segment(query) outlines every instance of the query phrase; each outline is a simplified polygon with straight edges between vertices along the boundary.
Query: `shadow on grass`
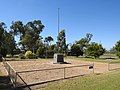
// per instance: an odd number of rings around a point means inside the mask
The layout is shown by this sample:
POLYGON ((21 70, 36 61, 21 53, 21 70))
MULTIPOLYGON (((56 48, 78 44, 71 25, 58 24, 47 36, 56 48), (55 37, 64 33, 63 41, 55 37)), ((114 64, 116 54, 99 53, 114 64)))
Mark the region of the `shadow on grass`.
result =
POLYGON ((0 76, 0 90, 27 90, 23 87, 22 89, 22 87, 16 88, 14 87, 10 80, 9 76, 0 76))
POLYGON ((13 86, 11 82, 10 83, 10 78, 7 76, 0 76, 0 90, 13 90, 13 86))

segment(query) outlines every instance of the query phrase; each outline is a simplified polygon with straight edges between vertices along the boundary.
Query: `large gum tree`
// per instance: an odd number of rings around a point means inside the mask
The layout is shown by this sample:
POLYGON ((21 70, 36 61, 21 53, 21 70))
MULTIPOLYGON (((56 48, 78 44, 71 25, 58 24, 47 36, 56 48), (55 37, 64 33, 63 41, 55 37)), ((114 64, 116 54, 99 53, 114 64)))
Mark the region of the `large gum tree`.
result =
POLYGON ((42 20, 33 20, 35 21, 31 21, 24 25, 22 22, 23 21, 18 21, 12 22, 12 24, 10 28, 11 28, 11 31, 15 36, 18 35, 20 36, 20 39, 19 44, 22 45, 23 50, 30 50, 34 52, 35 50, 36 52, 36 48, 35 48, 38 43, 39 42, 41 38, 40 39, 40 34, 43 30, 44 26, 41 21, 42 20))

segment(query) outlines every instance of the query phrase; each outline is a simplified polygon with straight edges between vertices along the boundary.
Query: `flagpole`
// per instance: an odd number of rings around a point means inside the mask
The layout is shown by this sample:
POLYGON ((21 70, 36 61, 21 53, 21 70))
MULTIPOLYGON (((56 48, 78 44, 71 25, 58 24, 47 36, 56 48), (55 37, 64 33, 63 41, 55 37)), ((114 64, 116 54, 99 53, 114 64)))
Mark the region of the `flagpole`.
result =
POLYGON ((59 30, 60 18, 59 20, 60 17, 59 13, 60 14, 59 12, 60 8, 58 8, 58 36, 59 34, 59 30))

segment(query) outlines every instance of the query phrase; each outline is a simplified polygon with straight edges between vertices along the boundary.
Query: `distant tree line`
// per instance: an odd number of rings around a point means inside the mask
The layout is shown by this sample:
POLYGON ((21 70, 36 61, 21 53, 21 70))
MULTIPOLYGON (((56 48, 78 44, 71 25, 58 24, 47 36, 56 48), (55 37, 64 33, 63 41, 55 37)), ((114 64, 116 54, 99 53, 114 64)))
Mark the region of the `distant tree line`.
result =
MULTIPOLYGON (((19 54, 19 57, 22 58, 38 58, 36 57, 45 58, 45 57, 48 58, 53 57, 54 53, 63 53, 64 55, 79 56, 91 57, 98 58, 106 52, 105 48, 103 48, 102 44, 94 42, 91 42, 93 35, 89 33, 87 33, 85 37, 84 37, 72 44, 67 44, 66 41, 66 37, 65 30, 61 30, 58 35, 56 43, 52 43, 50 42, 54 41, 53 37, 49 35, 44 38, 41 36, 41 32, 43 31, 45 27, 41 21, 42 20, 34 20, 29 22, 28 21, 25 25, 22 21, 13 21, 11 24, 10 28, 7 28, 5 23, 4 22, 0 22, 0 54, 2 54, 5 58, 7 54, 8 55, 12 55, 10 56, 12 57, 19 54), (18 37, 20 38, 17 44, 14 37, 18 37)), ((120 57, 120 41, 118 41, 115 45, 110 51, 116 53, 116 55, 120 57)))

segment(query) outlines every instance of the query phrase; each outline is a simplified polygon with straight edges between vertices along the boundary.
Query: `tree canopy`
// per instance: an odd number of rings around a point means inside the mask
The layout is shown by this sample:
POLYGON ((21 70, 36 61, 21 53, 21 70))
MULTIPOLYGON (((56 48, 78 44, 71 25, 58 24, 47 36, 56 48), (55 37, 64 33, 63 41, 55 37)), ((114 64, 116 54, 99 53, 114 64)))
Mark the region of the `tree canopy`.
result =
POLYGON ((87 51, 85 51, 87 56, 91 56, 95 58, 97 58, 104 54, 105 52, 105 50, 102 45, 94 42, 90 43, 86 50, 87 51))
MULTIPOLYGON (((69 51, 69 55, 80 56, 80 55, 83 56, 83 55, 95 57, 96 58, 103 54, 104 54, 105 50, 102 45, 102 44, 97 43, 93 42, 91 44, 91 40, 93 36, 91 33, 87 33, 85 36, 74 43, 68 48, 69 44, 66 44, 66 35, 65 30, 61 30, 58 35, 57 39, 57 43, 55 44, 54 44, 50 42, 54 40, 52 36, 48 36, 43 39, 42 35, 41 37, 41 32, 43 31, 44 27, 45 27, 41 21, 42 20, 32 20, 34 21, 30 21, 25 24, 21 21, 13 21, 10 27, 10 29, 7 29, 6 25, 4 22, 0 22, 0 53, 4 56, 6 56, 6 54, 10 54, 13 56, 15 53, 15 51, 19 51, 19 49, 21 53, 23 50, 23 54, 25 54, 25 52, 29 51, 33 53, 33 58, 35 55, 35 54, 39 56, 40 57, 45 57, 48 55, 53 56, 53 54, 57 52, 57 53, 61 53, 68 54, 67 52, 69 51), (18 44, 17 42, 16 44, 15 38, 17 35, 19 38, 18 44)), ((117 50, 117 54, 120 58, 120 41, 119 41, 115 44, 114 49, 116 52, 117 50)), ((29 55, 31 55, 30 53, 29 55)))
POLYGON ((24 25, 22 22, 23 21, 18 21, 12 22, 12 24, 10 28, 11 28, 11 33, 13 33, 15 35, 19 35, 20 36, 20 40, 19 44, 21 44, 24 50, 29 50, 34 51, 35 49, 35 47, 38 42, 41 38, 40 39, 40 34, 43 30, 44 26, 40 20, 33 20, 35 21, 28 22, 28 23, 24 25))
POLYGON ((114 49, 115 49, 116 54, 120 59, 120 39, 119 42, 118 40, 113 48, 114 49))
POLYGON ((8 54, 14 55, 14 51, 16 48, 16 44, 14 38, 11 33, 7 32, 6 30, 6 26, 4 22, 0 22, 0 52, 3 56, 7 56, 5 55, 8 54))
POLYGON ((71 48, 71 54, 77 56, 77 57, 81 55, 82 56, 83 56, 85 49, 88 47, 89 43, 90 42, 93 35, 89 33, 88 32, 84 38, 82 38, 74 43, 71 48))
POLYGON ((66 39, 65 30, 61 30, 59 33, 57 40, 58 38, 57 47, 59 53, 66 53, 67 46, 66 43, 66 39))

